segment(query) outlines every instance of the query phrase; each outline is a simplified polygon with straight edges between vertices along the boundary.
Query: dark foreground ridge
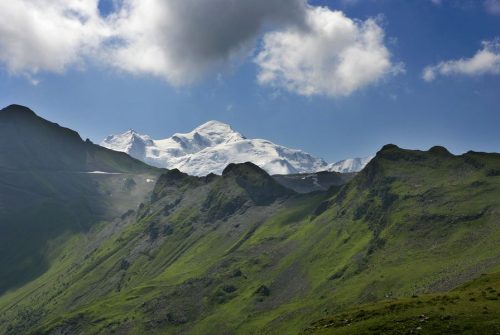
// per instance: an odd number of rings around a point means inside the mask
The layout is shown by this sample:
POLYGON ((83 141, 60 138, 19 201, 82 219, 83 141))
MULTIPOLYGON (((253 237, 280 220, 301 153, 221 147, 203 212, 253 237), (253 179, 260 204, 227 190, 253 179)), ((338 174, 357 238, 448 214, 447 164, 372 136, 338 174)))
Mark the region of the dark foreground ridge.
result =
POLYGON ((84 172, 91 171, 122 172, 154 170, 151 167, 122 153, 116 152, 103 148, 88 141, 83 141, 77 132, 46 120, 36 115, 33 111, 26 107, 18 105, 10 105, 0 111, 0 161, 0 169, 19 171, 41 170, 48 171, 73 171, 84 172))
POLYGON ((2 116, 17 117, 29 117, 33 118, 37 117, 35 113, 29 108, 21 105, 13 104, 2 109, 0 112, 2 116))
POLYGON ((29 108, 18 105, 12 105, 0 111, 0 294, 15 287, 19 287, 42 274, 48 269, 50 260, 48 254, 47 244, 61 235, 87 231, 102 219, 108 219, 126 210, 132 205, 138 204, 152 186, 144 185, 144 181, 133 181, 140 176, 155 176, 160 172, 122 153, 114 152, 82 140, 77 132, 40 118, 29 108), (111 175, 92 175, 92 171, 103 171, 117 174, 111 175), (138 187, 130 188, 122 187, 127 181, 130 186, 133 182, 138 187))

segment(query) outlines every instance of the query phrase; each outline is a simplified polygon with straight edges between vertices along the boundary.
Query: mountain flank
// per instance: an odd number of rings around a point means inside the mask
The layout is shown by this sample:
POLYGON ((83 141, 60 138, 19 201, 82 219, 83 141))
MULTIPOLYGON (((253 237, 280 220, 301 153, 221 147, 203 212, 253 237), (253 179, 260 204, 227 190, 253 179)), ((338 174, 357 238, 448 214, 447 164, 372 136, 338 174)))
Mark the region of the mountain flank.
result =
POLYGON ((19 286, 44 272, 48 267, 48 242, 62 235, 82 231, 87 231, 101 220, 120 215, 131 207, 137 206, 153 186, 147 179, 154 180, 160 171, 122 153, 118 153, 83 140, 76 132, 40 118, 27 107, 13 105, 0 110, 0 231, 0 294, 11 288, 19 286), (96 171, 107 172, 97 174, 96 171))

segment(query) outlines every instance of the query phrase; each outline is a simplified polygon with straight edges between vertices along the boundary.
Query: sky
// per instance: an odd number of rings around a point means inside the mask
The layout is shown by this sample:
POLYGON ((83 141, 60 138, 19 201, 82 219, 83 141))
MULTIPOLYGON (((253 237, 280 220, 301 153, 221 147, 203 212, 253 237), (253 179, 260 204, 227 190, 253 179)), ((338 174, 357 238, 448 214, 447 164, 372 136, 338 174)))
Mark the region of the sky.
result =
POLYGON ((187 132, 210 119, 225 122, 249 138, 264 138, 285 146, 301 149, 331 162, 352 157, 365 157, 376 153, 384 144, 393 143, 401 147, 426 150, 435 145, 442 145, 458 155, 469 150, 500 152, 500 0, 275 0, 104 0, 12 0, 0 2, 0 107, 15 103, 28 106, 41 116, 77 131, 98 144, 104 137, 131 129, 158 139, 168 137, 177 132, 187 132))

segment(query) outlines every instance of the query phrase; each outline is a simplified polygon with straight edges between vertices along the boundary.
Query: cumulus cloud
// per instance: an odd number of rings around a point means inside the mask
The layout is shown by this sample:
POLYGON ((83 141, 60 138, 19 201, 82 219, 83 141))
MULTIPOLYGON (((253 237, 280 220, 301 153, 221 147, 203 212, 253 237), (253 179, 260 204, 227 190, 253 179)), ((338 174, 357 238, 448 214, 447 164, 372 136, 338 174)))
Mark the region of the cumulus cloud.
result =
POLYGON ((486 74, 500 74, 500 40, 482 42, 483 46, 472 58, 464 58, 456 60, 450 60, 441 62, 436 65, 426 67, 423 72, 423 79, 429 82, 435 80, 437 76, 463 75, 472 76, 476 76, 486 74))
POLYGON ((133 73, 154 75, 159 76, 176 85, 191 83, 208 71, 218 66, 225 65, 246 55, 254 47, 256 39, 265 27, 274 28, 284 25, 301 24, 307 7, 306 0, 256 0, 248 1, 226 0, 112 0, 114 12, 104 17, 99 14, 99 0, 12 0, 0 2, 0 61, 13 73, 36 73, 40 71, 62 72, 69 66, 91 58, 133 73))
POLYGON ((80 62, 85 55, 92 54, 109 32, 105 25, 100 18, 97 8, 97 0, 14 0, 12 1, 0 1, 0 62, 4 63, 8 70, 13 73, 36 73, 42 70, 54 72, 63 72, 69 65, 80 62))
POLYGON ((254 47, 256 39, 265 25, 278 26, 285 24, 299 24, 303 19, 306 3, 302 0, 257 0, 247 1, 225 0, 193 0, 173 1, 151 0, 126 0, 120 12, 114 19, 113 25, 122 43, 112 51, 109 57, 113 64, 128 71, 157 75, 165 78, 173 84, 186 84, 197 80, 201 74, 219 65, 226 64, 247 54, 254 47))
POLYGON ((341 12, 311 6, 304 0, 111 0, 113 10, 104 16, 99 11, 99 0, 0 0, 0 61, 11 73, 31 76, 44 71, 60 73, 72 66, 84 66, 89 60, 134 74, 158 76, 173 85, 191 84, 210 72, 215 72, 248 59, 255 49, 259 38, 264 34, 262 49, 255 60, 260 70, 259 83, 283 87, 303 95, 324 94, 335 96, 347 95, 392 73, 397 72, 397 67, 392 63, 390 53, 384 44, 384 31, 375 20, 355 21, 347 17, 341 12))
POLYGON ((346 96, 361 88, 374 83, 388 75, 402 71, 402 66, 392 62, 390 53, 384 44, 384 31, 375 20, 369 19, 363 22, 352 20, 339 11, 333 11, 323 7, 311 7, 306 14, 306 28, 296 27, 291 27, 281 31, 269 32, 264 36, 262 49, 257 56, 255 61, 260 69, 258 77, 259 83, 285 89, 306 96, 318 95, 339 96, 346 96))

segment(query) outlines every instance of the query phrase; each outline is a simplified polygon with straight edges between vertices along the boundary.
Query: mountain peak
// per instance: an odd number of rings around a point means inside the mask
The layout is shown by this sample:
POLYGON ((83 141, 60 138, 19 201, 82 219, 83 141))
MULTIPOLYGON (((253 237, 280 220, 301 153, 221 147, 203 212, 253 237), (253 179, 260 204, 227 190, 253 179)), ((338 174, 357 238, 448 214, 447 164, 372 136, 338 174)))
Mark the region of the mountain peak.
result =
POLYGON ((228 165, 224 170, 222 174, 223 180, 232 180, 245 191, 255 204, 260 205, 266 205, 276 200, 277 198, 289 196, 296 193, 280 184, 265 171, 253 163, 249 162, 244 163, 235 164, 233 163, 228 165))
POLYGON ((45 171, 69 171, 73 172, 98 171, 116 172, 127 171, 131 168, 149 170, 144 164, 122 154, 113 153, 94 145, 89 141, 83 141, 79 134, 75 131, 44 119, 38 116, 29 108, 18 105, 10 105, 0 111, 0 135, 1 143, 8 143, 0 159, 0 167, 8 170, 29 171, 39 169, 45 171))
POLYGON ((250 171, 254 173, 262 174, 266 174, 267 176, 267 173, 259 167, 253 163, 249 162, 246 162, 242 163, 231 163, 223 170, 222 175, 223 176, 227 176, 231 174, 241 174, 242 171, 250 171))
POLYGON ((429 151, 429 152, 437 155, 446 156, 452 156, 452 155, 445 147, 441 146, 433 146, 429 151))
POLYGON ((233 131, 230 125, 220 121, 215 120, 211 120, 202 124, 196 128, 195 127, 195 131, 204 130, 222 130, 233 131))
POLYGON ((26 116, 35 117, 36 115, 31 109, 25 106, 20 105, 16 104, 12 104, 4 108, 0 111, 1 115, 11 115, 22 116, 20 115, 26 116))
POLYGON ((132 129, 129 129, 129 130, 121 134, 114 135, 110 135, 106 137, 105 142, 116 142, 114 141, 126 142, 140 140, 146 141, 151 139, 146 135, 141 135, 141 134, 132 129))
POLYGON ((123 134, 134 135, 138 135, 138 133, 133 129, 131 128, 126 132, 123 134))
POLYGON ((239 133, 232 129, 231 125, 215 120, 211 120, 195 128, 191 133, 198 134, 206 138, 211 142, 219 143, 235 141, 245 139, 245 137, 239 133))
POLYGON ((398 150, 400 149, 397 145, 393 144, 387 144, 383 146, 380 151, 387 151, 394 150, 398 150))

